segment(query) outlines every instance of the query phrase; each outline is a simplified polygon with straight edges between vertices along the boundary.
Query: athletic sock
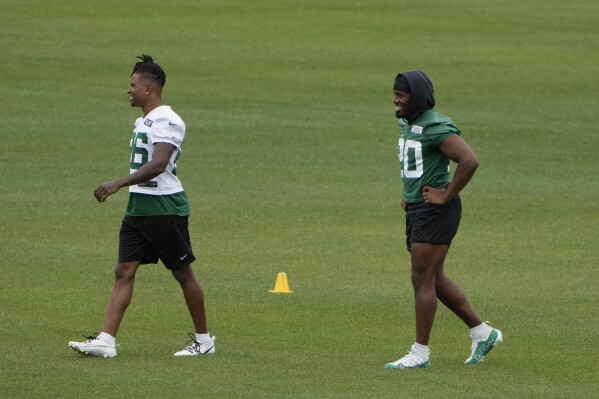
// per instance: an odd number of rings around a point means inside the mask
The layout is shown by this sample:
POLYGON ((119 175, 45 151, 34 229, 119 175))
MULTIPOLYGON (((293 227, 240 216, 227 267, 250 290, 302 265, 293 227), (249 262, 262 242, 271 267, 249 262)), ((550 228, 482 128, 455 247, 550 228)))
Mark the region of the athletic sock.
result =
POLYGON ((101 332, 98 336, 97 338, 104 340, 107 343, 111 345, 115 345, 116 340, 115 337, 111 336, 111 335, 104 332, 101 332))
POLYGON ((430 354, 430 350, 428 346, 427 345, 423 345, 416 342, 413 346, 413 353, 418 356, 425 360, 429 360, 430 354))
POLYGON ((210 337, 209 333, 203 334, 196 333, 195 335, 196 337, 196 341, 200 342, 200 344, 205 345, 210 345, 212 344, 212 340, 210 337))
POLYGON ((478 326, 471 329, 471 335, 473 339, 480 340, 487 340, 492 331, 492 329, 488 324, 484 323, 482 323, 482 324, 478 326))

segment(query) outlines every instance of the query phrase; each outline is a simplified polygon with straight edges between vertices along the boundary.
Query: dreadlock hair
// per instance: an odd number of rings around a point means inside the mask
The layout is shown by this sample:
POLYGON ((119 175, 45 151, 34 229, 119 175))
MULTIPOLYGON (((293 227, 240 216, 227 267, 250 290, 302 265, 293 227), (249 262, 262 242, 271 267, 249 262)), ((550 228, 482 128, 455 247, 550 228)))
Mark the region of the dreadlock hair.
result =
POLYGON ((165 73, 160 65, 154 62, 152 56, 144 54, 136 57, 142 60, 136 63, 133 69, 132 75, 136 73, 143 75, 151 79, 157 83, 160 87, 160 88, 164 87, 166 81, 166 77, 165 73))

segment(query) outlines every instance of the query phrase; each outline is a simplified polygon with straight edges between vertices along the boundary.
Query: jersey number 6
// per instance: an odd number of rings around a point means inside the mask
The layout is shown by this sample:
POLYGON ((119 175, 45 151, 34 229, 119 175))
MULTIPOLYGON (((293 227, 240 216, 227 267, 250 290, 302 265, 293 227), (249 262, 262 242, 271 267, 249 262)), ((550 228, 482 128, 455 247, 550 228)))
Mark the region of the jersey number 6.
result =
POLYGON ((148 162, 148 151, 143 147, 137 145, 142 144, 148 144, 148 137, 146 133, 142 132, 133 132, 131 143, 131 148, 130 169, 136 170, 148 162))

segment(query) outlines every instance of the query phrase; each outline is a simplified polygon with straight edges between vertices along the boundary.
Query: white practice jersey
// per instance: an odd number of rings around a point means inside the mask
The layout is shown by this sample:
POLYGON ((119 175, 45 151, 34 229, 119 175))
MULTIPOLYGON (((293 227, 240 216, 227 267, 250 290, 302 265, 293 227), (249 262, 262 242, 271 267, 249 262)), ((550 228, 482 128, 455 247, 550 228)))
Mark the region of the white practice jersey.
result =
POLYGON ((137 185, 131 185, 128 192, 153 195, 168 195, 184 191, 182 185, 176 174, 176 164, 181 152, 181 147, 185 132, 185 125, 181 118, 168 106, 159 106, 146 115, 137 119, 130 144, 131 149, 130 168, 130 173, 133 173, 146 163, 152 159, 154 144, 159 143, 167 143, 172 145, 176 148, 171 157, 165 171, 151 180, 137 185))

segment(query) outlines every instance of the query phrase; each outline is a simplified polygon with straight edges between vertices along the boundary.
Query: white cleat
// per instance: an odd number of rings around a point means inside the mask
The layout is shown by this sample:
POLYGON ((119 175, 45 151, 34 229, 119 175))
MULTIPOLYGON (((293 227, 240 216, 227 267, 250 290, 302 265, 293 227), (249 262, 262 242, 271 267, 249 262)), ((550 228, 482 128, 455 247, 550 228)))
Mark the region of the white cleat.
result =
POLYGON ((192 332, 189 335, 191 339, 186 347, 182 350, 175 353, 174 356, 191 356, 211 354, 215 354, 215 346, 214 342, 217 337, 211 336, 211 343, 208 345, 203 344, 196 340, 195 336, 192 332))
POLYGON ((407 355, 393 362, 385 364, 385 368, 390 369, 405 369, 426 368, 430 368, 431 366, 430 360, 422 358, 415 353, 414 345, 407 355))
POLYGON ((102 339, 95 336, 84 337, 88 340, 84 342, 78 342, 72 341, 68 342, 68 346, 72 349, 84 355, 107 358, 117 357, 116 345, 112 345, 108 343, 102 339))

